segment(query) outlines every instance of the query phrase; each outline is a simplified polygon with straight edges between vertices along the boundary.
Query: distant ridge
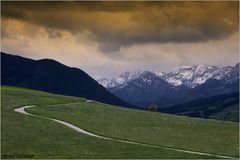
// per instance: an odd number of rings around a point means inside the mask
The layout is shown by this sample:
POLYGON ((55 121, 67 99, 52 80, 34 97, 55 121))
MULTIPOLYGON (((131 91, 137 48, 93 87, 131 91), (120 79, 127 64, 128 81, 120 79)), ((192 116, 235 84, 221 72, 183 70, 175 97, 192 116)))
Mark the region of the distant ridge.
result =
MULTIPOLYGON (((120 98, 143 109, 147 109, 149 105, 154 104, 158 106, 158 108, 162 108, 187 102, 196 99, 214 96, 222 94, 234 93, 239 91, 239 63, 232 67, 229 66, 221 68, 217 68, 212 66, 200 65, 197 67, 186 66, 175 69, 176 70, 167 76, 170 76, 166 78, 167 74, 158 74, 152 71, 144 71, 140 70, 136 72, 126 72, 122 74, 116 79, 110 81, 113 85, 118 84, 114 87, 107 88, 111 92, 120 98), (173 81, 178 80, 181 82, 181 85, 176 85, 169 83, 167 79, 169 79, 173 81), (194 82, 201 82, 196 86, 192 88, 191 86, 197 83, 194 82)), ((106 79, 100 83, 108 84, 106 79)))
POLYGON ((215 79, 219 80, 224 78, 225 77, 231 72, 233 68, 237 66, 237 65, 233 67, 229 66, 224 67, 220 67, 203 64, 199 64, 201 65, 191 66, 183 66, 175 68, 172 71, 168 72, 160 72, 149 70, 150 71, 144 70, 140 70, 140 69, 133 71, 128 71, 121 73, 118 77, 110 79, 104 78, 97 80, 100 84, 109 89, 110 88, 117 87, 122 85, 126 85, 129 82, 140 77, 143 73, 150 72, 161 78, 167 82, 172 85, 177 86, 183 85, 190 88, 194 88, 204 83, 209 79, 215 79))
POLYGON ((60 94, 74 96, 82 97, 99 101, 105 103, 127 107, 135 107, 125 102, 108 91, 102 86, 87 74, 83 71, 77 68, 72 68, 62 64, 54 60, 48 59, 34 60, 26 58, 20 56, 12 55, 1 52, 1 85, 7 85, 28 88, 34 89, 60 94))
POLYGON ((239 92, 228 94, 223 94, 215 96, 205 98, 201 98, 187 102, 182 104, 178 104, 170 107, 159 109, 160 112, 168 113, 172 114, 185 115, 193 117, 207 118, 211 118, 215 119, 224 120, 239 121, 239 92))

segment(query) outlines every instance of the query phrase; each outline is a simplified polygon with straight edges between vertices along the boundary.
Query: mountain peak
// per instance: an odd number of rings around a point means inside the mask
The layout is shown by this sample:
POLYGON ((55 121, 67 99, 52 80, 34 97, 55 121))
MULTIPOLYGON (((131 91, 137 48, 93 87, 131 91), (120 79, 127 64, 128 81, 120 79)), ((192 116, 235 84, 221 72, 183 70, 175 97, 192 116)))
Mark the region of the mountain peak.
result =
POLYGON ((107 88, 112 88, 117 87, 121 85, 125 84, 135 79, 136 79, 145 72, 146 72, 146 71, 139 69, 132 71, 126 71, 121 73, 118 77, 110 79, 104 78, 98 80, 98 83, 102 85, 107 88))
POLYGON ((238 68, 240 67, 239 65, 240 65, 239 61, 234 67, 235 69, 235 67, 238 68))
POLYGON ((211 69, 212 67, 213 66, 209 66, 205 64, 201 64, 197 66, 195 72, 197 74, 202 75, 207 69, 211 69))
POLYGON ((174 73, 178 73, 184 70, 191 70, 195 67, 194 66, 186 65, 184 66, 176 67, 172 70, 170 72, 174 73))
MULTIPOLYGON (((121 73, 119 77, 111 79, 112 80, 105 80, 97 81, 104 86, 104 87, 109 88, 117 87, 121 85, 125 85, 131 81, 140 78, 140 76, 148 73, 149 74, 155 74, 153 75, 159 77, 164 80, 168 83, 172 85, 177 86, 183 85, 187 87, 193 88, 204 83, 209 79, 224 79, 222 78, 227 76, 226 75, 230 73, 233 67, 218 67, 205 64, 199 64, 201 65, 192 66, 188 65, 175 68, 171 71, 167 73, 161 72, 141 70, 140 69, 133 71, 132 72, 128 71, 121 73)), ((234 66, 238 66, 235 70, 239 69, 239 63, 234 66)))

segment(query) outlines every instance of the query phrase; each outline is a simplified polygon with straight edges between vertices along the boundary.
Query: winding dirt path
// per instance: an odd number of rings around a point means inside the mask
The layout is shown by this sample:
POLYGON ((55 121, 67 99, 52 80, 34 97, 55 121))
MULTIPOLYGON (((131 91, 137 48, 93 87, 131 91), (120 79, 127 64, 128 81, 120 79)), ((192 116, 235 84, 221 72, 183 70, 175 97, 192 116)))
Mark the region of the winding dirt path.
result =
POLYGON ((140 145, 149 147, 165 149, 175 151, 187 153, 194 154, 210 156, 214 156, 219 158, 223 158, 232 159, 232 158, 236 159, 236 157, 233 157, 221 155, 208 153, 187 150, 174 148, 161 146, 154 145, 142 143, 132 141, 117 139, 103 136, 92 133, 84 130, 78 127, 73 125, 73 124, 63 121, 51 118, 41 116, 32 114, 25 111, 26 108, 36 107, 32 105, 27 105, 29 106, 26 106, 14 109, 14 111, 22 114, 39 117, 46 118, 48 119, 56 122, 66 126, 78 132, 79 133, 94 137, 103 139, 116 141, 126 143, 140 145))

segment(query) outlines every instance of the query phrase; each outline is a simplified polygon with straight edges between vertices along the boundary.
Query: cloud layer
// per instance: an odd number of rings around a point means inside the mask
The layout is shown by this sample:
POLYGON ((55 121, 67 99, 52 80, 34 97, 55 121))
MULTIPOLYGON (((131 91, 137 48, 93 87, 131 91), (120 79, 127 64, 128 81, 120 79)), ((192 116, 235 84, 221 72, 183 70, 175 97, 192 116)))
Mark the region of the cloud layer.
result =
POLYGON ((52 58, 71 66, 75 66, 85 70, 93 76, 97 78, 104 76, 111 77, 125 70, 133 70, 138 68, 165 71, 180 65, 197 64, 201 63, 217 65, 232 65, 238 61, 239 30, 238 13, 239 11, 238 2, 139 2, 42 2, 9 2, 3 1, 1 18, 2 22, 1 32, 2 36, 2 51, 21 55, 37 59, 42 58, 52 58))
POLYGON ((2 2, 2 17, 13 18, 40 25, 46 28, 67 30, 75 34, 84 31, 89 31, 93 36, 92 38, 100 43, 102 51, 114 51, 119 49, 123 46, 129 46, 133 44, 158 42, 160 43, 173 42, 177 43, 192 42, 201 42, 205 41, 225 38, 238 30, 238 2, 17 2, 2 2))

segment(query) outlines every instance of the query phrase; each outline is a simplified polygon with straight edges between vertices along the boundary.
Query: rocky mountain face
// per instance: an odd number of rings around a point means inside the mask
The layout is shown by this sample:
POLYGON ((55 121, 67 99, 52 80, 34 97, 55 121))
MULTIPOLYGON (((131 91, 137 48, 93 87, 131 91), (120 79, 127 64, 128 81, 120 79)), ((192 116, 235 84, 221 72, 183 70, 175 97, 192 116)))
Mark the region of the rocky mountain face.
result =
POLYGON ((131 81, 140 77, 143 73, 147 72, 149 71, 137 70, 135 71, 131 71, 133 72, 128 71, 121 73, 120 76, 115 78, 111 79, 104 78, 97 80, 99 84, 103 85, 106 88, 112 88, 120 86, 125 84, 131 81))
POLYGON ((191 88, 195 88, 195 87, 200 85, 206 82, 206 80, 211 79, 217 79, 217 80, 221 79, 230 72, 231 72, 232 67, 226 66, 228 67, 219 68, 221 67, 212 66, 201 64, 202 65, 194 66, 183 66, 175 69, 171 72, 163 74, 162 78, 167 81, 167 82, 176 86, 183 85, 191 88))
POLYGON ((239 63, 233 67, 228 66, 226 67, 220 67, 204 65, 192 66, 183 66, 175 69, 170 72, 166 73, 150 71, 144 71, 140 70, 132 72, 124 72, 118 77, 110 80, 104 79, 106 81, 97 81, 101 84, 106 87, 109 91, 113 93, 122 99, 128 102, 144 108, 153 103, 158 105, 158 107, 166 107, 177 104, 204 97, 213 96, 220 94, 230 93, 237 92, 239 87, 239 63))
POLYGON ((174 91, 176 87, 168 83, 164 80, 157 76, 151 72, 146 72, 142 74, 138 77, 138 78, 131 81, 130 82, 116 87, 110 88, 108 90, 116 95, 122 99, 133 102, 136 106, 146 106, 151 102, 155 102, 157 98, 158 99, 165 96, 174 91))
POLYGON ((183 85, 187 87, 194 88, 206 82, 206 80, 211 79, 218 79, 216 80, 222 79, 228 75, 229 75, 232 70, 235 67, 226 66, 228 67, 220 67, 212 66, 201 64, 202 65, 194 66, 183 66, 176 68, 169 72, 163 72, 149 71, 139 70, 131 72, 129 71, 123 72, 119 77, 111 79, 103 78, 98 80, 99 84, 103 85, 106 88, 112 88, 117 87, 123 85, 125 85, 131 81, 140 77, 141 75, 142 74, 146 72, 150 72, 161 78, 170 84, 177 86, 183 85))
POLYGON ((239 72, 239 66, 240 68, 239 63, 238 63, 231 69, 232 70, 223 76, 225 77, 221 78, 226 82, 224 83, 233 83, 237 81, 239 81, 239 75, 240 77, 239 72))

